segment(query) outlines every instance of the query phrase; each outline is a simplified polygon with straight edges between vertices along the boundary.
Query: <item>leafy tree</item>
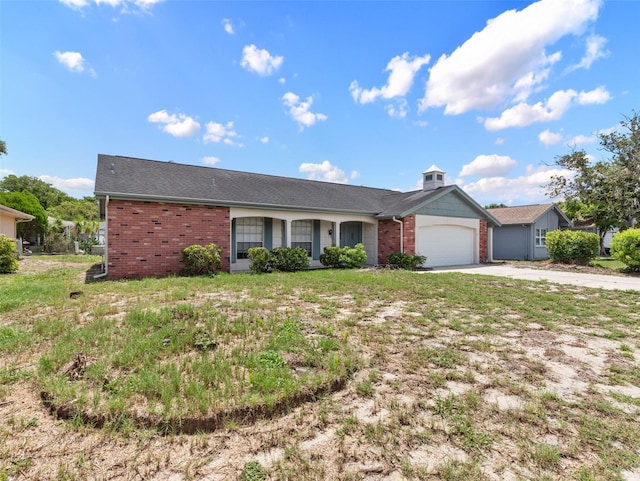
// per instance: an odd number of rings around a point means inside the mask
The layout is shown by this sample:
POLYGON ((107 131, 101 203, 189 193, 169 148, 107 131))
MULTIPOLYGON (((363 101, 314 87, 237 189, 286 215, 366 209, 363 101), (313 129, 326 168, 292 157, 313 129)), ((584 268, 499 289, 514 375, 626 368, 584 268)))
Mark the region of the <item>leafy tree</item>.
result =
POLYGON ((24 192, 0 192, 0 203, 6 206, 34 216, 35 218, 29 222, 19 223, 17 227, 17 231, 18 236, 30 239, 34 239, 39 234, 44 234, 47 230, 48 226, 47 215, 44 209, 36 197, 31 193, 26 191, 24 192))
POLYGON ((3 140, 0 139, 0 156, 5 155, 8 153, 7 149, 6 144, 3 140))
POLYGON ((547 194, 553 197, 564 196, 567 201, 578 201, 582 204, 576 206, 582 218, 591 219, 601 232, 601 247, 606 231, 613 227, 625 228, 634 226, 640 213, 640 115, 634 112, 632 117, 626 117, 620 122, 623 131, 599 135, 601 149, 609 154, 609 159, 592 162, 584 150, 575 150, 568 154, 556 158, 555 165, 570 171, 572 176, 554 175, 547 186, 547 194))
POLYGON ((47 211, 50 216, 61 219, 77 221, 81 220, 92 221, 97 221, 99 218, 98 206, 95 197, 85 197, 82 199, 71 198, 62 202, 56 206, 50 207, 47 211))
POLYGON ((506 204, 502 203, 492 203, 490 204, 485 206, 484 208, 487 209, 500 208, 504 208, 508 207, 506 204))
POLYGON ((25 176, 18 177, 14 175, 9 175, 0 180, 0 191, 9 192, 22 192, 26 191, 32 193, 36 197, 43 208, 47 210, 51 207, 56 206, 65 201, 73 200, 73 198, 48 183, 41 180, 35 177, 25 176))

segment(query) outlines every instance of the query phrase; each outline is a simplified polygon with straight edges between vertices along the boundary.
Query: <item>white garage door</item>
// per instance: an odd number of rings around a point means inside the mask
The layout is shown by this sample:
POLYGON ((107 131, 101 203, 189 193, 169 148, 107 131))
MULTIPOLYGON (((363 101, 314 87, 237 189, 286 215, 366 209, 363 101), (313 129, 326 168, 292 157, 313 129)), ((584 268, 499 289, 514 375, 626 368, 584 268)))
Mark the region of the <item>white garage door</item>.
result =
POLYGON ((426 266, 432 267, 456 265, 466 265, 476 263, 474 235, 476 230, 468 227, 445 225, 438 225, 436 226, 429 226, 420 228, 418 233, 417 248, 418 253, 427 257, 426 266))

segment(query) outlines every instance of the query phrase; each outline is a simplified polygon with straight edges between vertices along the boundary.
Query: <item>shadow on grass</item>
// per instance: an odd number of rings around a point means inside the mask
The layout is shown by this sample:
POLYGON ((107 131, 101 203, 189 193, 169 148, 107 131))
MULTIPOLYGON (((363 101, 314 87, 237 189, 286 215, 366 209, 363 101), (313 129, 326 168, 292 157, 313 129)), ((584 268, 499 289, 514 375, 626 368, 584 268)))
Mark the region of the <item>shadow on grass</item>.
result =
POLYGON ((137 428, 153 430, 162 435, 187 434, 189 435, 207 432, 213 432, 231 423, 250 424, 261 419, 270 419, 287 414, 294 408, 305 403, 316 401, 324 396, 344 389, 350 376, 334 379, 320 386, 313 390, 303 391, 281 400, 271 405, 261 404, 250 406, 239 406, 232 409, 223 410, 211 415, 199 417, 195 416, 165 419, 158 416, 123 413, 106 414, 102 413, 88 413, 73 406, 72 403, 56 404, 52 394, 45 392, 40 393, 41 400, 50 413, 57 418, 69 421, 79 421, 84 425, 100 429, 106 427, 117 430, 125 426, 133 425, 137 428))

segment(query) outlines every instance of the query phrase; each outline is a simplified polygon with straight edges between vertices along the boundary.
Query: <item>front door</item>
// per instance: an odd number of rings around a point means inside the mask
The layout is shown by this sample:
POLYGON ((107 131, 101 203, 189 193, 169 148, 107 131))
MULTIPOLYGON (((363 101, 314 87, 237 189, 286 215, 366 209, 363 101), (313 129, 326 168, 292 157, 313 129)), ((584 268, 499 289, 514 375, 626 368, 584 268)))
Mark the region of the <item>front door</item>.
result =
POLYGON ((357 244, 362 242, 362 222, 345 222, 340 225, 340 247, 353 247, 357 244))

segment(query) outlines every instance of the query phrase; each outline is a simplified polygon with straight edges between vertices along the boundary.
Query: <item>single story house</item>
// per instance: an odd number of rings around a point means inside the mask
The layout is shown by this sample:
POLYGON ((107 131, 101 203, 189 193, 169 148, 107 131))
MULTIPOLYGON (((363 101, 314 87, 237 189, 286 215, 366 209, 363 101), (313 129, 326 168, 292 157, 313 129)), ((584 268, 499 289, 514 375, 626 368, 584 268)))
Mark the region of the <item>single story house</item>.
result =
POLYGON ((493 258, 509 260, 530 260, 547 259, 546 236, 548 232, 571 227, 571 222, 556 204, 543 204, 487 209, 489 213, 502 224, 494 229, 493 248, 493 258))
POLYGON ((182 249, 190 245, 214 243, 223 248, 222 269, 228 272, 248 271, 247 249, 257 246, 272 248, 283 246, 304 248, 310 256, 312 266, 320 266, 319 257, 325 245, 353 246, 362 242, 367 253, 369 264, 386 264, 389 253, 400 252, 427 256, 426 266, 462 265, 491 261, 492 230, 501 223, 456 185, 445 186, 444 172, 434 165, 423 173, 423 190, 403 193, 391 190, 259 174, 215 168, 99 154, 94 193, 99 200, 101 217, 105 222, 105 274, 109 279, 176 274, 182 267, 182 249))
POLYGON ((28 222, 34 219, 34 216, 0 204, 0 234, 3 234, 12 239, 15 239, 17 243, 19 253, 22 254, 22 243, 20 239, 17 239, 17 224, 23 222, 28 222))

